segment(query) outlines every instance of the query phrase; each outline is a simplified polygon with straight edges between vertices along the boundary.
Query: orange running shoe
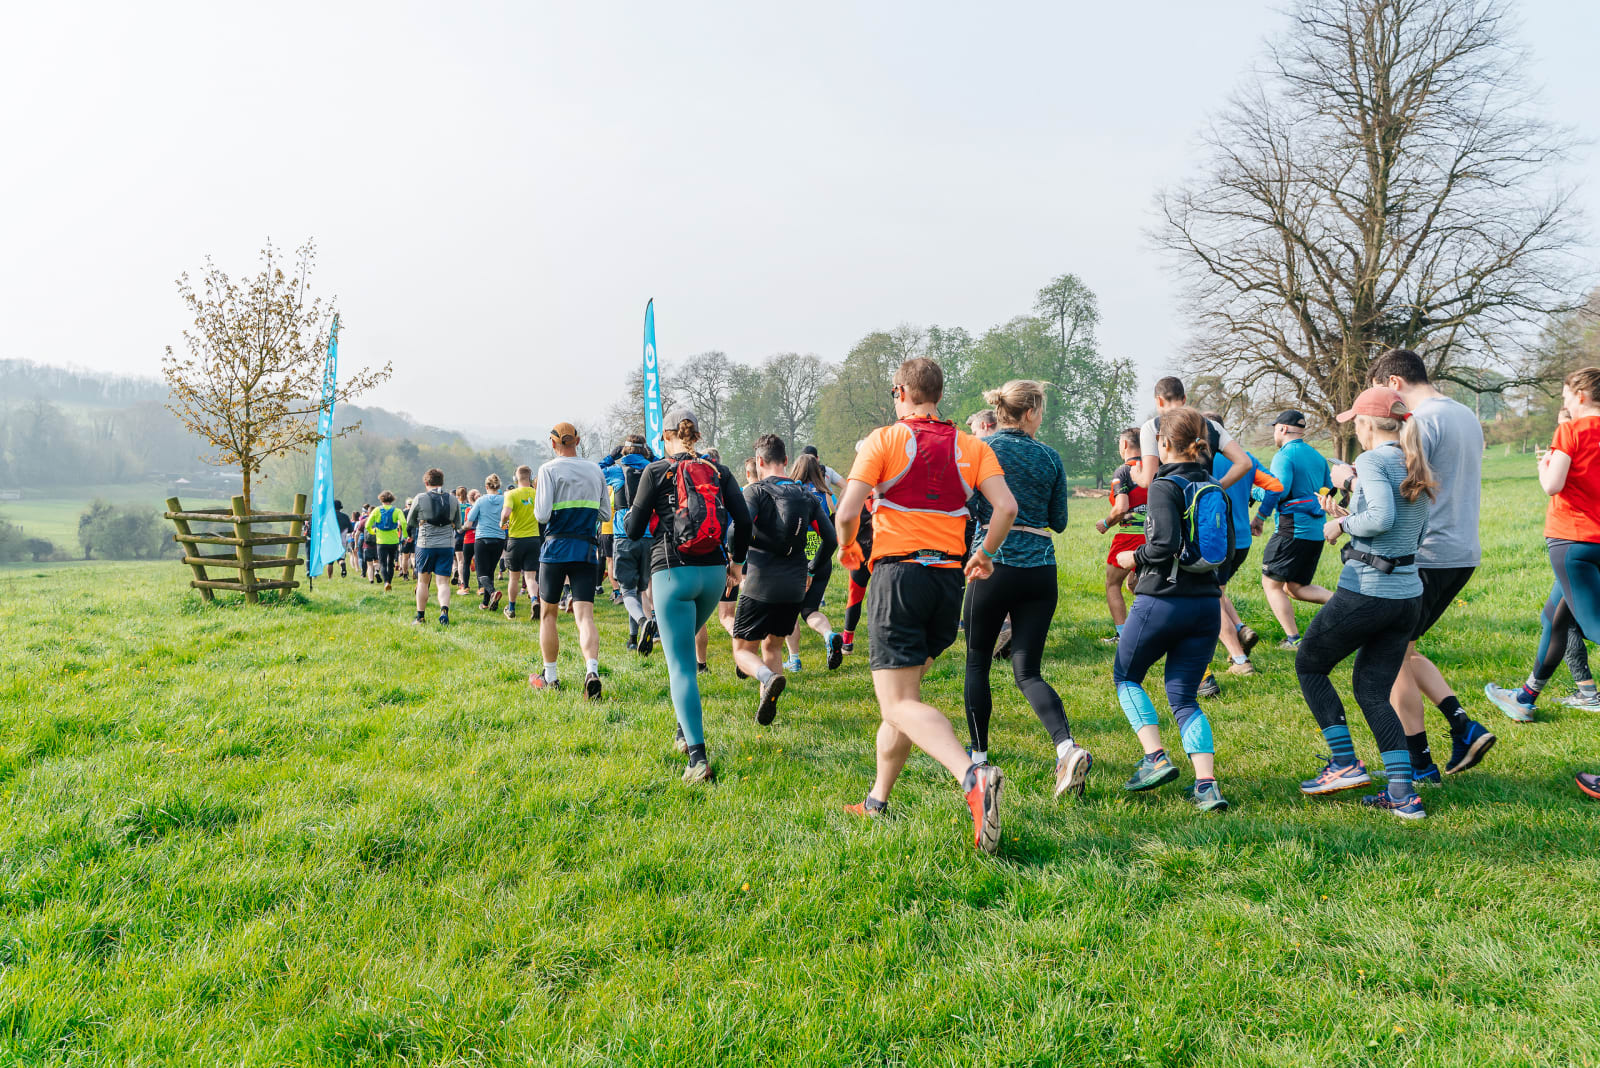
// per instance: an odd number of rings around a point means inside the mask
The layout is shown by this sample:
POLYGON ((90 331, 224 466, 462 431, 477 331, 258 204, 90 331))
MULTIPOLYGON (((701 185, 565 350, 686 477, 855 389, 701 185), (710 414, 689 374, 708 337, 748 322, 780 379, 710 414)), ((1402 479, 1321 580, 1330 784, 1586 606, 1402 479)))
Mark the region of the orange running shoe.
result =
POLYGON ((844 811, 848 814, 865 818, 875 818, 886 814, 888 806, 887 802, 878 803, 868 794, 862 801, 844 807, 844 811), (868 807, 869 802, 872 802, 872 807, 868 807))
POLYGON ((1001 836, 999 807, 1003 782, 1003 773, 996 767, 987 764, 973 767, 975 779, 973 787, 964 793, 973 818, 974 838, 975 847, 984 852, 992 854, 997 851, 1001 836))

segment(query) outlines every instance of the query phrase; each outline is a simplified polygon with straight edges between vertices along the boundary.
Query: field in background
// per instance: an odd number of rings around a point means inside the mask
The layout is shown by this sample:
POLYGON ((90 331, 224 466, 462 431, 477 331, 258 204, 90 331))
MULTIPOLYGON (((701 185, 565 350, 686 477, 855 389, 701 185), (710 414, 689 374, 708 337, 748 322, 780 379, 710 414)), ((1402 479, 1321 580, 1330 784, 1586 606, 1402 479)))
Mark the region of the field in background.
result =
MULTIPOLYGON (((278 607, 203 606, 176 563, 8 570, 0 582, 0 790, 10 818, 0 828, 0 1060, 6 1063, 475 1064, 890 1064, 1365 1065, 1594 1064, 1600 1061, 1600 864, 1593 845, 1600 809, 1571 788, 1572 771, 1600 766, 1600 716, 1552 705, 1534 725, 1509 724, 1476 695, 1483 682, 1525 675, 1549 578, 1539 534, 1543 502, 1525 456, 1489 465, 1484 531, 1486 566, 1428 649, 1501 741, 1482 768, 1425 795, 1431 817, 1418 825, 1296 792, 1324 750, 1255 585, 1238 582, 1241 610, 1263 631, 1259 678, 1235 680, 1210 704, 1229 813, 1201 817, 1185 804, 1179 787, 1129 798, 1119 786, 1139 752, 1111 691, 1096 513, 1080 507, 1059 544, 1063 593, 1046 666, 1096 764, 1083 802, 1052 801, 1049 741, 999 668, 991 756, 1009 773, 1001 856, 975 855, 957 792, 931 761, 914 757, 887 820, 859 824, 839 811, 869 785, 876 714, 863 655, 827 675, 815 637, 773 727, 756 726, 752 685, 734 681, 725 641, 715 642, 705 687, 716 787, 681 785, 662 661, 625 655, 621 609, 602 605, 607 700, 530 693, 523 681, 537 655, 534 628, 460 606, 452 629, 409 627, 404 595, 337 578, 278 607)), ((962 661, 948 653, 929 676, 931 699, 959 720, 962 661)), ((570 621, 563 618, 563 677, 579 673, 570 621)), ((1358 751, 1374 761, 1372 740, 1351 706, 1358 751)), ((1430 716, 1436 750, 1449 739, 1430 716)))
MULTIPOLYGON (((99 498, 116 503, 136 502, 147 505, 154 511, 165 511, 164 500, 172 490, 164 484, 117 484, 84 486, 50 492, 27 490, 22 500, 0 500, 0 518, 21 527, 26 537, 43 537, 53 542, 61 554, 74 558, 81 557, 82 552, 77 536, 79 517, 94 499, 99 498)), ((185 507, 207 507, 224 506, 229 502, 219 499, 205 499, 196 493, 195 497, 180 495, 185 507)), ((0 564, 0 569, 20 569, 35 566, 27 563, 0 564)))

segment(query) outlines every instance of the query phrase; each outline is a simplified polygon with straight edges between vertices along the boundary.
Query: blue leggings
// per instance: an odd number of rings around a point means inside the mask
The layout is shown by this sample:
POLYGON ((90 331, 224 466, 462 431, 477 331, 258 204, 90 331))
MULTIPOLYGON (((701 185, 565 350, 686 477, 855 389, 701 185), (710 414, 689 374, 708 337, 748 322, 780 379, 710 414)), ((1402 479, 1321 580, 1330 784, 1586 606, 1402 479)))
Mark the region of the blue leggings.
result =
POLYGON ((1155 662, 1165 655, 1164 682, 1170 708, 1179 726, 1183 747, 1190 755, 1215 753, 1210 723, 1198 703, 1197 690, 1214 653, 1221 628, 1218 596, 1166 596, 1140 595, 1135 602, 1120 636, 1112 674, 1120 704, 1134 730, 1158 723, 1156 711, 1142 684, 1155 662))
POLYGON ((1547 546, 1556 581, 1541 617, 1541 635, 1534 674, 1543 680, 1553 676, 1568 645, 1570 627, 1576 627, 1584 637, 1592 633, 1600 637, 1600 544, 1551 540, 1547 546))
POLYGON ((667 662, 671 695, 677 720, 689 745, 703 744, 702 708, 697 677, 696 634, 715 612, 727 583, 727 568, 721 565, 676 567, 655 572, 651 579, 651 590, 660 632, 661 645, 667 662))

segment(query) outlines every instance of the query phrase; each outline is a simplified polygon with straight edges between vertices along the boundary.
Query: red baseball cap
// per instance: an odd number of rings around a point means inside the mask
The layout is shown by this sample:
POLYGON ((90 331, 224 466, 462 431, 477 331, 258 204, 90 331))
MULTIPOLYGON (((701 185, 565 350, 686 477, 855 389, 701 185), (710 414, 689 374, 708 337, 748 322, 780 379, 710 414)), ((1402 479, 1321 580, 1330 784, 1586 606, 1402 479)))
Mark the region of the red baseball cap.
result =
POLYGON ((1392 389, 1382 386, 1373 386, 1363 391, 1355 400, 1350 409, 1337 415, 1337 421, 1341 423, 1349 422, 1357 415, 1364 415, 1381 418, 1407 418, 1409 414, 1399 393, 1392 389))

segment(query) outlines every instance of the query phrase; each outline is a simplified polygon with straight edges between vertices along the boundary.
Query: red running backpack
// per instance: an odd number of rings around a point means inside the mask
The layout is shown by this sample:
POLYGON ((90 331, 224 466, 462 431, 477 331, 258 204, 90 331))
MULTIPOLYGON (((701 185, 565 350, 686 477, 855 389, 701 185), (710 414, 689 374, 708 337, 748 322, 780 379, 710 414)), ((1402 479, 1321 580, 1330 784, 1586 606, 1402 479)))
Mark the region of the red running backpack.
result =
POLYGON ((676 498, 671 534, 673 547, 681 554, 702 555, 721 551, 727 527, 727 521, 720 506, 721 496, 720 472, 712 462, 700 458, 673 461, 676 498))

